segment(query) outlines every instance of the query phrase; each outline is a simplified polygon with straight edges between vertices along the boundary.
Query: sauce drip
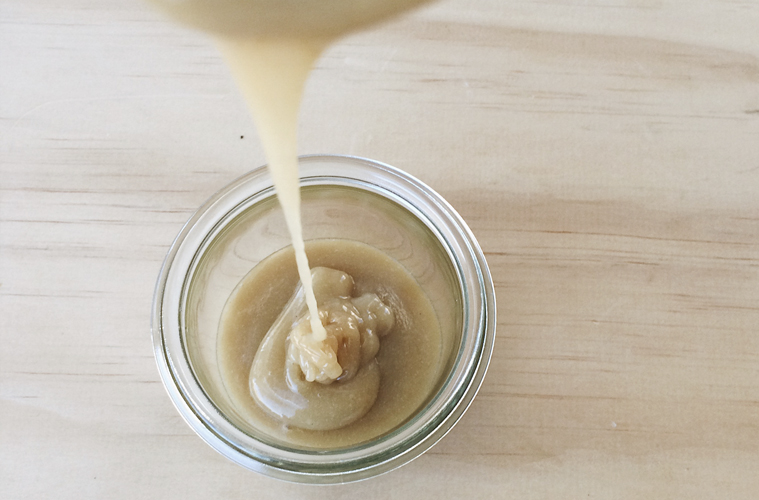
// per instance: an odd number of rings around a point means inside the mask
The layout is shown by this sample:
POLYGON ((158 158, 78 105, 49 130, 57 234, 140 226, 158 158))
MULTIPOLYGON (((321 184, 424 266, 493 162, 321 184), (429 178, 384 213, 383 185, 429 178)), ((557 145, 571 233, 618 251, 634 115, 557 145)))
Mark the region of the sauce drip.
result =
MULTIPOLYGON (((254 117, 276 191, 292 241, 297 270, 303 289, 296 289, 295 300, 301 290, 308 310, 308 329, 305 322, 299 322, 289 335, 292 340, 288 356, 299 359, 297 372, 289 371, 288 384, 282 384, 281 369, 272 369, 271 362, 281 356, 281 345, 285 336, 274 327, 263 340, 250 370, 250 393, 267 411, 281 422, 307 430, 325 431, 344 427, 365 416, 379 395, 379 366, 374 357, 379 349, 379 343, 370 355, 354 348, 353 355, 342 355, 347 362, 324 364, 327 354, 337 352, 338 361, 344 350, 335 346, 359 342, 357 335, 361 335, 361 347, 365 344, 367 329, 348 328, 336 336, 333 324, 330 336, 321 321, 330 322, 329 318, 342 318, 343 322, 367 323, 371 308, 385 307, 375 294, 354 298, 340 296, 332 313, 320 314, 317 303, 302 232, 297 150, 298 113, 306 80, 317 58, 333 39, 347 32, 380 20, 424 1, 419 0, 153 0, 156 4, 181 21, 213 33, 254 117), (301 368, 305 377, 301 383, 301 368)), ((289 367, 297 365, 290 360, 289 367)))
POLYGON ((257 125, 277 194, 283 209, 294 247, 299 276, 304 287, 314 341, 326 339, 326 331, 320 322, 302 235, 297 159, 297 116, 306 79, 317 58, 332 39, 412 7, 427 0, 158 0, 152 1, 179 21, 213 33, 252 112, 257 125))
POLYGON ((326 337, 326 330, 320 321, 302 233, 297 152, 297 117, 304 86, 309 72, 327 42, 323 40, 310 40, 288 39, 275 41, 222 37, 217 41, 243 93, 256 121, 279 201, 282 207, 293 244, 299 277, 303 285, 310 318, 311 331, 315 341, 323 341, 326 337))

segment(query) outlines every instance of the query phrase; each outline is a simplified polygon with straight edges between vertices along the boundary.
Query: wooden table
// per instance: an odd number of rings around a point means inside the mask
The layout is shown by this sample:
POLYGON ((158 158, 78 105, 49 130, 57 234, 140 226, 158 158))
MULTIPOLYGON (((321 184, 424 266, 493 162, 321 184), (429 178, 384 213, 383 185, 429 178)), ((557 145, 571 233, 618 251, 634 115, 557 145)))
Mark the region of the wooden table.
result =
POLYGON ((153 357, 149 321, 154 282, 170 242, 196 207, 230 180, 265 162, 252 122, 218 55, 203 35, 178 28, 141 3, 127 0, 2 0, 0 18, 0 498, 54 498, 520 498, 705 498, 754 499, 759 497, 759 5, 755 0, 508 1, 504 0, 451 0, 433 4, 403 19, 348 38, 327 51, 310 80, 302 114, 300 152, 353 154, 382 160, 418 176, 444 195, 470 224, 489 258, 499 300, 498 335, 490 370, 477 399, 457 427, 431 451, 398 471, 357 485, 318 488, 283 483, 249 472, 221 457, 192 433, 173 407, 160 382, 153 357))

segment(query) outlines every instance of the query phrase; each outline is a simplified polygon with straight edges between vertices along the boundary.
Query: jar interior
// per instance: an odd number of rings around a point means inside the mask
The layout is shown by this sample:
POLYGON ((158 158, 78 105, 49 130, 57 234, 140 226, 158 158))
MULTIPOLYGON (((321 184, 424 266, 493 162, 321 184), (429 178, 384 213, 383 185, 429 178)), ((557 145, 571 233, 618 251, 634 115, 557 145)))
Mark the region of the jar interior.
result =
MULTIPOLYGON (((361 242, 380 250, 404 266, 429 298, 438 320, 441 332, 440 362, 435 377, 436 382, 420 409, 435 398, 451 372, 461 341, 464 318, 462 287, 453 255, 429 222, 425 222, 412 203, 385 192, 373 185, 357 186, 356 182, 335 182, 315 179, 306 182, 301 191, 304 240, 341 239, 361 242)), ((293 447, 292 443, 284 442, 252 424, 245 411, 231 396, 219 366, 219 325, 226 302, 243 278, 265 258, 290 245, 290 239, 282 212, 272 190, 253 195, 229 212, 219 221, 195 254, 193 266, 185 282, 181 311, 183 344, 195 377, 205 394, 226 420, 254 439, 277 447, 293 447)))

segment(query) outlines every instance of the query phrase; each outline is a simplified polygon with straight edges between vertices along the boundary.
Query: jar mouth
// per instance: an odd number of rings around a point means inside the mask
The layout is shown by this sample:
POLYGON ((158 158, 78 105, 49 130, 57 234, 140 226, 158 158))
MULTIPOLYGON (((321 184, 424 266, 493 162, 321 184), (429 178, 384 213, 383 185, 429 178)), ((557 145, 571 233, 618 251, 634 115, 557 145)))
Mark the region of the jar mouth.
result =
POLYGON ((445 250, 460 289, 462 312, 461 339, 448 372, 436 392, 419 411, 399 427, 373 440, 348 447, 324 450, 306 449, 280 443, 242 430, 209 394, 193 364, 192 352, 203 348, 192 345, 193 339, 187 339, 188 295, 199 263, 221 232, 249 207, 272 199, 275 195, 267 169, 262 167, 245 174, 209 198, 186 223, 171 246, 160 272, 153 301, 152 328, 154 351, 160 375, 173 404, 193 430, 214 449, 240 465, 276 478, 297 482, 318 483, 348 482, 368 478, 396 468, 419 456, 443 437, 465 412, 480 387, 492 354, 495 332, 496 303, 492 279, 483 253, 466 223, 442 197, 414 177, 391 166, 359 157, 330 155, 312 155, 299 158, 301 188, 317 189, 322 186, 338 186, 364 191, 383 198, 409 212, 423 224, 445 250))

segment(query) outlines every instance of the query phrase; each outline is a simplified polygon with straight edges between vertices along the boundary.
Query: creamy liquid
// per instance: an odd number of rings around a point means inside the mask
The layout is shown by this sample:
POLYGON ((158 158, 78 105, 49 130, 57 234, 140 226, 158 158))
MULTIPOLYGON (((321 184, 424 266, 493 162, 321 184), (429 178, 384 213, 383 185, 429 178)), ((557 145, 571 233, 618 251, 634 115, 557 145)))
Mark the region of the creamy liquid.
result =
POLYGON ((272 41, 225 37, 218 40, 220 47, 228 62, 255 117, 279 201, 282 207, 293 244, 298 271, 305 292, 312 332, 316 340, 324 340, 326 332, 319 319, 302 233, 300 209, 300 193, 297 158, 297 119, 300 102, 306 79, 316 59, 326 44, 326 40, 309 40, 289 39, 272 41))
POLYGON ((293 242, 299 275, 304 287, 314 339, 323 340, 327 333, 319 321, 307 257, 304 251, 300 215, 299 179, 297 165, 297 115, 306 79, 316 59, 329 41, 347 32, 375 22, 427 0, 153 0, 156 4, 179 20, 213 33, 251 109, 258 128, 275 186, 293 242))
POLYGON ((430 0, 149 0, 178 21, 211 33, 249 37, 259 39, 299 39, 334 38, 392 16, 430 0))
POLYGON ((320 317, 329 334, 324 342, 314 340, 304 313, 305 308, 302 284, 297 287, 292 297, 259 345, 251 367, 249 380, 250 394, 260 406, 276 419, 289 426, 312 430, 330 430, 342 428, 363 417, 372 407, 378 394, 381 375, 376 356, 380 349, 380 339, 392 331, 395 324, 394 310, 373 292, 356 295, 354 279, 346 272, 324 267, 315 267, 312 272, 314 291, 318 301, 320 317))
MULTIPOLYGON (((212 33, 248 103, 257 125, 275 187, 292 240, 297 271, 305 293, 313 339, 318 342, 326 339, 326 331, 319 318, 301 227, 299 182, 297 162, 297 116, 305 82, 316 59, 329 42, 340 35, 414 6, 427 0, 152 0, 159 6, 181 21, 212 33)), ((416 410, 431 389, 431 376, 417 376, 417 371, 432 374, 440 353, 439 333, 433 309, 412 277, 407 283, 396 280, 401 289, 415 290, 406 294, 400 311, 413 311, 409 316, 429 317, 423 322, 422 330, 411 335, 392 333, 393 343, 404 346, 401 350, 382 346, 380 354, 389 370, 383 370, 383 380, 376 403, 365 417, 341 430, 320 445, 329 447, 350 444, 369 439, 398 425, 416 410), (409 352, 424 353, 413 362, 403 362, 409 352), (437 346, 421 340, 427 333, 437 338, 437 346), (406 397, 405 387, 414 389, 416 397, 406 397), (431 369, 424 371, 430 359, 435 360, 431 369), (407 302, 420 307, 406 308, 407 302), (403 344, 414 338, 415 344, 403 344), (357 426, 359 431, 347 431, 357 426)), ((384 277, 373 284, 385 290, 388 298, 402 295, 384 276, 385 272, 401 276, 406 270, 390 259, 372 269, 369 250, 355 253, 369 259, 365 264, 350 252, 343 252, 344 261, 324 266, 342 269, 351 260, 357 274, 347 271, 357 282, 367 283, 366 276, 375 275, 384 277)), ((234 338, 219 344, 232 351, 252 342, 242 335, 223 332, 267 329, 275 321, 264 321, 262 316, 251 318, 240 328, 224 327, 230 322, 225 315, 222 319, 222 338, 234 338)), ((246 396, 239 393, 240 385, 231 382, 228 386, 233 396, 255 422, 264 427, 282 427, 260 418, 261 409, 253 410, 248 384, 244 384, 246 396)), ((274 287, 289 297, 295 287, 279 271, 267 290, 259 290, 247 277, 240 289, 253 289, 268 295, 274 287)), ((247 358, 242 368, 227 355, 227 362, 219 363, 229 379, 239 379, 240 373, 249 374, 252 360, 247 358)), ((312 435, 307 439, 297 437, 299 432, 315 432, 299 429, 286 433, 289 440, 319 447, 319 440, 312 435)), ((240 291, 237 295, 255 300, 255 294, 240 291)), ((250 274, 261 275, 260 264, 250 274)), ((245 356, 252 356, 255 351, 247 347, 245 356)), ((284 273, 284 263, 275 265, 284 273)), ((283 303, 272 309, 279 313, 283 303)), ((255 345, 262 340, 258 335, 255 345)))
MULTIPOLYGON (((299 281, 292 256, 292 248, 287 248, 268 257, 252 269, 231 295, 223 312, 219 330, 218 355, 221 376, 240 418, 257 431, 283 442, 317 448, 335 448, 363 442, 388 432, 404 422, 424 404, 435 386, 442 357, 442 340, 438 319, 430 300, 407 270, 396 261, 377 249, 358 242, 343 240, 310 240, 306 246, 311 264, 341 270, 354 278, 354 296, 375 292, 382 301, 391 306, 395 314, 395 324, 391 331, 381 339, 381 346, 376 358, 381 376, 376 399, 367 413, 357 421, 335 430, 309 430, 287 425, 257 404, 251 396, 249 378, 256 353, 262 340, 290 298, 299 281)), ((324 406, 321 418, 342 419, 343 408, 324 406)), ((266 360, 272 371, 284 372, 284 347, 280 346, 280 359, 266 360)), ((340 392, 339 381, 325 388, 340 392)))

